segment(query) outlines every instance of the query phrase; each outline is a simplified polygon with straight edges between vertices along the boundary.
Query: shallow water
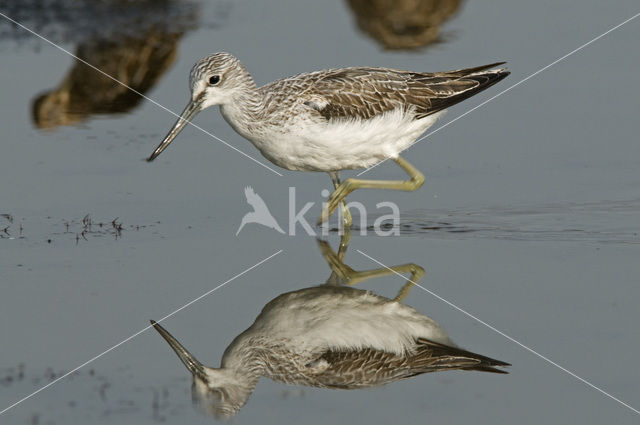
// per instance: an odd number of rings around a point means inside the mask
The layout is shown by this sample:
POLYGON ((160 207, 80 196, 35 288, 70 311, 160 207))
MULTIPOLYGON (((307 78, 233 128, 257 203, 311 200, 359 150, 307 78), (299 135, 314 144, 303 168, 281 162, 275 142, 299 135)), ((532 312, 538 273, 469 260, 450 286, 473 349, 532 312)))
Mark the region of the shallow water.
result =
MULTIPOLYGON (((519 345, 523 344, 636 409, 640 408, 637 325, 639 318, 640 151, 636 122, 640 105, 635 86, 640 21, 636 19, 410 148, 407 158, 428 176, 425 185, 415 193, 363 191, 350 195, 368 207, 367 225, 373 225, 378 201, 393 201, 401 207, 400 236, 354 235, 344 262, 358 270, 409 262, 425 267, 426 275, 405 301, 440 324, 461 347, 511 363, 510 376, 455 371, 424 375, 377 389, 350 392, 286 386, 263 379, 234 421, 240 423, 428 422, 433 423, 635 423, 639 415, 519 345)), ((158 320, 276 253, 271 259, 233 280, 162 322, 203 362, 217 367, 225 347, 252 322, 266 302, 281 293, 325 282, 330 273, 312 237, 299 224, 293 237, 250 223, 236 236, 243 215, 249 211, 243 188, 253 186, 286 231, 289 217, 289 187, 296 187, 296 211, 307 202, 316 202, 306 217, 312 224, 331 180, 324 174, 284 172, 278 176, 195 129, 187 129, 154 164, 144 162, 176 118, 147 100, 140 100, 57 49, 0 18, 0 124, 3 129, 0 178, 0 411, 147 327, 149 318, 158 320)), ((358 2, 277 1, 258 5, 250 1, 165 2, 151 14, 148 3, 104 2, 95 7, 60 1, 0 5, 0 12, 20 21, 83 59, 118 77, 175 113, 186 105, 188 71, 197 58, 221 49, 239 56, 260 84, 294 73, 337 66, 366 65, 433 71, 507 60, 512 75, 500 84, 450 109, 441 126, 640 11, 635 2, 530 2, 464 3, 441 23, 438 42, 416 51, 387 50, 356 17, 358 2)), ((190 376, 158 334, 148 329, 2 414, 2 423, 212 423, 191 404, 190 376)), ((194 122, 240 150, 271 166, 212 109, 201 114, 194 122)), ((392 298, 404 282, 400 277, 389 276, 358 285, 392 298)), ((398 178, 402 171, 386 163, 362 176, 378 179, 398 178)))
MULTIPOLYGON (((538 205, 516 205, 505 207, 489 207, 482 209, 463 208, 448 210, 437 210, 429 209, 410 211, 404 214, 398 226, 389 228, 397 231, 402 235, 425 235, 429 237, 462 239, 463 238, 487 238, 526 241, 545 241, 590 242, 620 244, 640 244, 640 234, 637 221, 640 203, 637 199, 627 201, 610 201, 583 203, 560 202, 538 205)), ((367 230, 376 230, 372 224, 367 230)), ((361 231, 356 225, 353 231, 361 231)))

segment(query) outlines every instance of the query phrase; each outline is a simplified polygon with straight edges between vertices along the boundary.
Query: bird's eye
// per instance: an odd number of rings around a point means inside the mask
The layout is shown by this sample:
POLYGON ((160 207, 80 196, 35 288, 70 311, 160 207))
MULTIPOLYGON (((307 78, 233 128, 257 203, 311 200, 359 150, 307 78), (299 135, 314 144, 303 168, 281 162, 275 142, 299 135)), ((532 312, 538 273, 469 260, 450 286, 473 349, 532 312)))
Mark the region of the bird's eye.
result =
POLYGON ((208 79, 210 85, 215 85, 219 83, 221 78, 220 77, 219 75, 214 75, 210 77, 209 80, 208 79))

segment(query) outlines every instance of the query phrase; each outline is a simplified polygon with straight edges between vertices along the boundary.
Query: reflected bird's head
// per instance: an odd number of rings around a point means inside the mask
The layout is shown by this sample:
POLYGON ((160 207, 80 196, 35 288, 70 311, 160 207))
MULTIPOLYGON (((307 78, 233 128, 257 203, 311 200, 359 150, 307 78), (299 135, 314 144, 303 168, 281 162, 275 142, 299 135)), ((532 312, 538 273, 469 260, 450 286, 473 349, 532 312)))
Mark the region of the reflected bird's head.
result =
POLYGON ((241 62, 231 54, 222 52, 210 55, 199 60, 192 68, 190 74, 190 82, 191 98, 189 103, 165 138, 146 161, 152 161, 166 148, 187 124, 202 110, 215 105, 223 105, 231 103, 240 95, 255 87, 252 77, 241 62))
POLYGON ((254 380, 249 381, 240 376, 230 369, 222 368, 213 368, 203 365, 172 336, 169 332, 152 319, 151 323, 168 343, 191 373, 193 377, 192 396, 194 404, 205 413, 218 419, 223 418, 228 418, 236 414, 247 401, 255 386, 254 380))

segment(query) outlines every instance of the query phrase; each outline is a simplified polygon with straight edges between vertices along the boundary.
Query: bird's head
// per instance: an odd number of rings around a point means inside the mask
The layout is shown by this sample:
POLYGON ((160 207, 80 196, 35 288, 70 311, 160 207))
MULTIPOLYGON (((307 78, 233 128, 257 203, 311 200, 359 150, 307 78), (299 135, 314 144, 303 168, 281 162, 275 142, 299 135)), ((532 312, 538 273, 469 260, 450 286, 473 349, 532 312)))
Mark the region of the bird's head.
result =
POLYGON ((187 124, 202 110, 215 105, 225 105, 233 102, 235 97, 243 93, 248 89, 255 88, 255 84, 247 70, 237 58, 230 54, 222 52, 207 56, 198 61, 192 68, 190 74, 190 82, 191 98, 187 106, 165 138, 146 161, 152 161, 166 148, 187 124))
POLYGON ((192 397, 194 404, 204 412, 217 418, 228 418, 236 414, 247 401, 255 386, 257 379, 246 380, 231 369, 223 368, 213 368, 203 365, 165 329, 155 321, 150 321, 154 328, 161 334, 192 374, 193 378, 192 391, 192 397))
POLYGON ((207 381, 194 376, 192 387, 192 399, 194 404, 203 412, 218 419, 229 418, 237 414, 239 410, 243 407, 252 392, 254 387, 243 382, 226 369, 207 368, 207 381))

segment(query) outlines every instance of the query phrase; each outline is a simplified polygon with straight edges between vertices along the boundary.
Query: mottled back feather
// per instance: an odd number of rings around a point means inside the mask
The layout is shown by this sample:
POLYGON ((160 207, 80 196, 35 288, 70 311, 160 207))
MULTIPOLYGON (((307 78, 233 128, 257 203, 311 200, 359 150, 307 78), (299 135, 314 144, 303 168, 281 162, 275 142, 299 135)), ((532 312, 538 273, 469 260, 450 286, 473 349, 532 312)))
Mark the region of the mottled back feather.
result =
POLYGON ((380 385, 426 373, 447 370, 472 370, 507 374, 504 370, 497 369, 493 366, 509 366, 509 364, 498 360, 429 340, 420 338, 411 352, 404 355, 400 355, 370 348, 358 350, 327 350, 316 362, 326 362, 327 366, 315 378, 325 386, 335 388, 349 389, 380 385))
MULTIPOLYGON (((264 93, 290 92, 294 87, 305 105, 315 110, 327 120, 338 119, 369 119, 386 112, 399 108, 414 111, 414 119, 420 119, 449 107, 491 86, 507 76, 509 72, 503 69, 486 71, 504 63, 496 63, 472 68, 434 73, 421 73, 383 68, 357 67, 322 71, 306 74, 302 74, 274 82, 260 89, 264 93)), ((268 96, 267 103, 278 102, 285 100, 275 95, 268 96)))

